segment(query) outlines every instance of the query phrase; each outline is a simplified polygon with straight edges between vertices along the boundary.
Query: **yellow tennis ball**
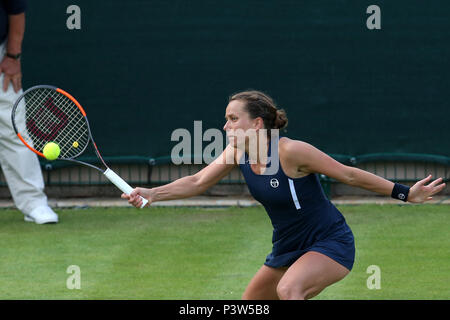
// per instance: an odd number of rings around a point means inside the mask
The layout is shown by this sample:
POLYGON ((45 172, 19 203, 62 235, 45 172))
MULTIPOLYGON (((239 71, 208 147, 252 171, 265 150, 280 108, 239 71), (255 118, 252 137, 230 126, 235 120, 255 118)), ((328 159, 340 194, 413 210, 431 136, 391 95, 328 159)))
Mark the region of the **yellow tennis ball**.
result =
POLYGON ((73 143, 73 147, 76 148, 78 148, 79 144, 77 141, 74 141, 73 143))
POLYGON ((44 146, 43 153, 47 160, 53 160, 57 159, 60 154, 60 149, 59 145, 53 142, 49 142, 44 146))

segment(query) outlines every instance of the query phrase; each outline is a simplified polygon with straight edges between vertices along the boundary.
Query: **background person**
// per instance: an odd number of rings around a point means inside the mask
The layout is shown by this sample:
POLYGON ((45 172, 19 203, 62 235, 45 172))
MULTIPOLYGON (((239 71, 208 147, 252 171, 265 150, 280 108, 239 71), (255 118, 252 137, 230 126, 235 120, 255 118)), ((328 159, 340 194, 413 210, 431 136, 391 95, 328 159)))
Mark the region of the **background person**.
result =
POLYGON ((25 18, 26 0, 0 0, 0 7, 0 112, 0 164, 16 207, 24 214, 25 221, 34 222, 38 224, 58 223, 58 216, 48 205, 46 196, 44 192, 44 183, 40 166, 36 155, 21 143, 13 130, 11 120, 11 112, 14 103, 22 93, 21 74, 21 60, 22 44, 25 28, 25 18))

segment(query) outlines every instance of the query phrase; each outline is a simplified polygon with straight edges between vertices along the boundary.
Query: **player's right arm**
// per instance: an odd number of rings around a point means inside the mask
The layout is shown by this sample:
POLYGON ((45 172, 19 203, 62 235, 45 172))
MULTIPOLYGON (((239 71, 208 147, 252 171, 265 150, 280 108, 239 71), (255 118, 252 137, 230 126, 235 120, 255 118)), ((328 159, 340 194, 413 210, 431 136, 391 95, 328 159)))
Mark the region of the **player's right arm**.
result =
POLYGON ((234 148, 228 145, 221 155, 206 167, 195 174, 178 179, 168 184, 158 187, 149 189, 147 188, 136 188, 129 194, 131 195, 122 194, 122 198, 127 199, 129 203, 136 207, 140 207, 142 199, 138 196, 141 196, 149 201, 149 206, 152 202, 187 198, 199 195, 220 181, 224 177, 231 172, 233 168, 237 165, 234 148))
MULTIPOLYGON (((8 14, 8 38, 6 52, 13 55, 20 54, 22 49, 22 42, 24 37, 25 27, 25 13, 16 14, 8 14)), ((0 63, 0 74, 4 73, 3 85, 3 91, 6 92, 11 81, 14 90, 17 94, 22 87, 21 82, 22 73, 21 72, 21 64, 20 60, 9 57, 5 54, 4 58, 0 63)), ((24 4, 15 4, 20 7, 24 4)))

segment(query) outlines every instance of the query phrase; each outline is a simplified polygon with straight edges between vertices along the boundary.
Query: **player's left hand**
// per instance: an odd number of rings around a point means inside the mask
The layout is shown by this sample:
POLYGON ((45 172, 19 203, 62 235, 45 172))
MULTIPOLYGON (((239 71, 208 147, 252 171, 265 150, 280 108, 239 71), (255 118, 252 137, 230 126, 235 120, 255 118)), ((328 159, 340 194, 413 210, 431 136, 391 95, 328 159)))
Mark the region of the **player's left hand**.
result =
POLYGON ((432 200, 432 196, 438 193, 444 189, 446 185, 445 183, 440 183, 444 180, 440 177, 427 185, 426 184, 431 181, 433 175, 429 175, 429 176, 419 181, 411 187, 408 196, 407 201, 414 203, 421 203, 432 200))

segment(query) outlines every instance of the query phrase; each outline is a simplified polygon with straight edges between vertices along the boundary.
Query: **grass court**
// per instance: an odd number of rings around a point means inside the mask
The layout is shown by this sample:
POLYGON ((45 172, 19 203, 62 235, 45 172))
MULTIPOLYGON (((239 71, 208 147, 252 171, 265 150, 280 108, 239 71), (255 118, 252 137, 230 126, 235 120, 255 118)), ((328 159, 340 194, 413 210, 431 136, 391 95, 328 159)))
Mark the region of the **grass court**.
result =
MULTIPOLYGON (((272 227, 263 207, 237 208, 193 208, 153 207, 144 211, 132 208, 113 208, 59 209, 60 222, 55 225, 39 225, 24 222, 22 214, 18 210, 0 209, 0 299, 207 299, 239 299, 251 278, 263 263, 271 248, 272 227), (66 271, 71 264, 80 267, 80 289, 68 289, 66 283, 71 274, 66 271)), ((345 279, 329 287, 313 299, 450 299, 450 238, 449 205, 409 205, 368 205, 338 206, 354 233, 356 245, 356 258, 353 270, 345 279), (381 273, 381 289, 367 289, 367 279, 372 275, 366 271, 370 265, 379 266, 381 273)))

